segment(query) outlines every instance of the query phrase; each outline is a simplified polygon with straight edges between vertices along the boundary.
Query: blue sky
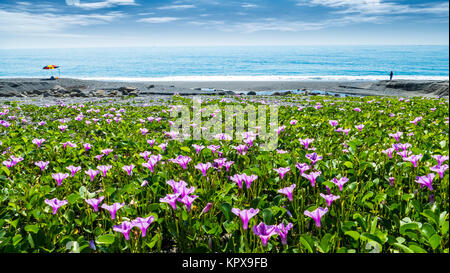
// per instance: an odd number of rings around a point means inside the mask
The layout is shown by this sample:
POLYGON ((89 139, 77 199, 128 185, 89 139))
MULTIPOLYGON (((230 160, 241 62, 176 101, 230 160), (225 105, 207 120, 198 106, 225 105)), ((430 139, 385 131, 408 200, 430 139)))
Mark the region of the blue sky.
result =
POLYGON ((244 1, 232 0, 178 0, 173 1, 155 0, 150 1, 138 0, 72 0, 18 1, 0 0, 0 48, 107 47, 138 46, 177 46, 280 45, 424 45, 436 44, 448 45, 449 33, 449 2, 440 0, 427 1, 419 0, 251 0, 244 1))

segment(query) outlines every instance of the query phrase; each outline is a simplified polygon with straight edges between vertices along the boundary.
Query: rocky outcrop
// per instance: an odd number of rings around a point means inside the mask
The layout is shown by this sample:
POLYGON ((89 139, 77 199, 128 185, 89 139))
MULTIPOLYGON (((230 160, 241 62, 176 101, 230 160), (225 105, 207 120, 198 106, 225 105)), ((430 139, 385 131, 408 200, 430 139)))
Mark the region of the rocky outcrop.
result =
POLYGON ((417 81, 397 80, 392 81, 381 81, 374 83, 370 86, 370 89, 376 89, 374 90, 384 89, 388 89, 396 90, 418 92, 438 96, 440 97, 449 96, 449 81, 417 81))

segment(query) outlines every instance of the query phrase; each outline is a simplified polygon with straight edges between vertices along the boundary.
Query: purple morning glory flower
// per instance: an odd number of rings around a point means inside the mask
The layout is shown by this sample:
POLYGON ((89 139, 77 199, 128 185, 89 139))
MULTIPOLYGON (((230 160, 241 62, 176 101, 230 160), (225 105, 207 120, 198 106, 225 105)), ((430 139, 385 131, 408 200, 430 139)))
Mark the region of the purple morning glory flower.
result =
POLYGON ((176 163, 180 165, 180 167, 181 167, 186 170, 187 169, 187 165, 191 160, 192 159, 188 156, 183 156, 181 155, 176 158, 177 159, 173 159, 169 160, 173 163, 176 163))
POLYGON ((156 141, 157 140, 153 139, 151 140, 147 140, 147 142, 152 148, 153 146, 156 141))
POLYGON ((224 166, 226 167, 226 171, 228 172, 232 164, 233 166, 234 162, 235 161, 229 161, 225 162, 224 166))
POLYGON ((85 171, 85 175, 86 174, 90 176, 90 181, 93 182, 94 177, 98 174, 99 174, 100 171, 96 170, 89 169, 88 171, 85 171))
POLYGON ((129 240, 129 233, 134 226, 131 222, 127 221, 125 221, 120 224, 121 225, 113 226, 113 230, 117 232, 121 232, 125 237, 126 240, 129 240))
POLYGON ((393 137, 398 143, 400 138, 403 134, 403 132, 397 132, 394 134, 389 134, 389 136, 393 137))
POLYGON ((126 166, 126 165, 121 168, 130 176, 132 175, 132 171, 135 166, 132 164, 128 166, 126 166))
POLYGON ((200 163, 195 166, 195 168, 201 171, 204 177, 205 176, 207 175, 207 170, 212 167, 212 164, 209 162, 205 163, 207 164, 203 163, 200 163))
POLYGON ((50 161, 44 161, 46 162, 42 161, 38 161, 40 162, 35 162, 34 164, 39 167, 42 171, 48 166, 49 162, 50 161))
POLYGON ((296 187, 296 184, 293 184, 289 187, 283 188, 279 190, 278 189, 278 193, 280 193, 286 195, 291 202, 293 201, 293 196, 292 196, 294 188, 296 187))
POLYGON ((314 139, 310 139, 306 138, 307 139, 299 139, 299 141, 303 146, 304 144, 304 148, 307 149, 308 149, 309 145, 314 141, 314 139))
POLYGON ((54 173, 53 175, 52 173, 52 178, 56 180, 57 181, 57 185, 60 186, 62 182, 65 178, 69 177, 69 174, 65 173, 54 173))
POLYGON ((417 165, 418 161, 424 156, 421 154, 417 155, 413 155, 403 159, 406 161, 408 161, 412 163, 415 169, 416 167, 417 169, 417 165))
POLYGON ((243 181, 245 182, 247 189, 249 189, 251 185, 251 183, 255 181, 258 177, 258 176, 253 174, 249 176, 248 175, 244 173, 245 174, 242 174, 243 181))
POLYGON ((248 224, 249 220, 257 214, 259 213, 259 209, 255 209, 251 208, 248 210, 247 209, 241 210, 237 208, 232 208, 232 213, 240 217, 243 223, 243 228, 245 231, 248 227, 248 224))
POLYGON ((139 217, 132 221, 131 220, 131 224, 135 227, 138 227, 141 231, 142 232, 141 236, 144 237, 146 236, 146 231, 151 224, 152 224, 155 219, 155 217, 154 216, 150 216, 146 218, 143 218, 139 217))
POLYGON ((286 168, 281 167, 277 169, 274 169, 275 171, 279 173, 281 179, 283 179, 286 173, 290 171, 291 170, 290 167, 284 167, 286 168))
POLYGON ((430 167, 430 170, 438 173, 441 179, 442 178, 444 177, 444 173, 449 167, 448 163, 443 165, 439 165, 441 166, 437 165, 432 167, 430 167))
POLYGON ((276 231, 280 237, 283 245, 286 245, 287 243, 287 236, 288 232, 293 226, 293 224, 292 223, 288 223, 285 227, 284 223, 280 223, 280 224, 276 226, 276 231))
POLYGON ((109 211, 111 215, 111 219, 114 220, 116 215, 116 213, 120 208, 124 207, 125 204, 123 203, 114 203, 114 204, 110 206, 106 204, 104 204, 100 207, 102 208, 109 211))
POLYGON ((300 171, 300 172, 302 176, 304 172, 308 170, 310 170, 310 168, 308 164, 304 163, 297 163, 296 166, 300 171))
POLYGON ((205 146, 196 144, 191 145, 195 148, 196 152, 197 156, 201 150, 205 148, 205 146))
POLYGON ((44 139, 34 139, 33 138, 32 143, 37 145, 39 148, 46 140, 44 139))
POLYGON ((235 174, 235 175, 230 177, 230 181, 231 180, 236 183, 237 183, 240 189, 242 189, 243 176, 240 174, 235 174))
POLYGON ((317 178, 321 175, 321 171, 316 171, 318 172, 312 172, 309 174, 302 174, 302 176, 310 181, 312 186, 315 187, 315 183, 317 178))
POLYGON ((449 160, 449 156, 447 155, 432 155, 432 156, 436 161, 437 159, 438 165, 439 166, 443 165, 441 164, 443 163, 448 160, 449 160))
POLYGON ((349 179, 347 177, 343 177, 338 180, 337 178, 333 178, 332 182, 339 187, 340 191, 344 190, 343 189, 343 185, 349 181, 349 179))
POLYGON ((362 130, 365 126, 364 124, 362 124, 354 126, 361 132, 362 130))
POLYGON ((338 126, 338 121, 334 120, 329 120, 329 124, 334 127, 338 126))
POLYGON ((416 182, 419 183, 421 188, 425 187, 424 186, 428 187, 431 192, 433 190, 432 186, 432 182, 435 177, 435 174, 433 173, 427 174, 429 175, 419 177, 418 175, 416 178, 416 182))
POLYGON ((72 176, 73 178, 77 172, 81 170, 81 166, 76 167, 72 165, 65 168, 70 171, 72 176))
POLYGON ((100 165, 102 166, 97 166, 97 169, 101 171, 104 178, 105 176, 106 178, 106 173, 113 167, 110 165, 100 165))
POLYGON ((394 148, 389 148, 387 149, 382 151, 382 153, 386 154, 388 155, 390 159, 392 159, 392 155, 395 150, 394 148))
POLYGON ((62 206, 68 204, 68 202, 67 200, 63 200, 61 201, 56 198, 52 198, 54 199, 45 199, 45 203, 50 206, 52 207, 53 211, 53 215, 55 215, 56 214, 58 209, 62 206))
POLYGON ((180 193, 176 193, 174 194, 167 194, 164 198, 160 198, 160 202, 162 202, 170 204, 174 211, 176 208, 176 202, 178 198, 180 195, 180 193))
POLYGON ((323 159, 323 157, 322 156, 318 156, 317 153, 313 152, 315 153, 310 154, 306 154, 305 157, 309 159, 311 161, 311 165, 313 165, 318 161, 323 159))
POLYGON ((178 201, 182 202, 186 207, 188 212, 190 211, 192 204, 197 197, 198 199, 198 196, 194 195, 184 195, 183 197, 178 199, 178 201))
POLYGON ((212 205, 212 203, 207 203, 207 204, 203 210, 202 209, 202 214, 206 213, 211 209, 212 205))
POLYGON ((142 157, 145 157, 143 158, 147 161, 149 156, 151 155, 151 152, 147 151, 145 151, 138 154, 142 157))
POLYGON ((321 219, 326 212, 328 212, 328 208, 322 208, 320 207, 315 210, 311 212, 307 210, 304 211, 304 215, 311 217, 315 222, 317 227, 321 227, 321 219))
POLYGON ((94 199, 85 199, 85 202, 92 206, 93 207, 95 212, 99 211, 98 210, 98 207, 101 202, 103 201, 104 197, 105 196, 102 196, 97 199, 93 198, 94 199))
POLYGON ((322 193, 320 193, 320 196, 326 200, 328 208, 330 205, 331 207, 331 203, 336 200, 340 198, 340 196, 336 196, 332 194, 328 194, 326 195, 322 193))
POLYGON ((214 156, 215 152, 221 147, 219 145, 210 145, 206 147, 211 150, 211 151, 214 156))
POLYGON ((195 187, 193 187, 187 188, 187 184, 185 181, 181 180, 178 182, 173 181, 175 180, 170 180, 166 182, 171 186, 174 192, 175 193, 180 194, 180 198, 182 198, 194 192, 195 191, 195 187))
POLYGON ((233 148, 237 150, 240 155, 246 155, 248 149, 247 145, 242 144, 234 147, 233 148))
POLYGON ((264 247, 266 246, 268 241, 271 236, 276 234, 277 232, 277 227, 273 225, 267 225, 263 222, 262 222, 258 225, 253 226, 253 233, 260 237, 261 240, 264 247))

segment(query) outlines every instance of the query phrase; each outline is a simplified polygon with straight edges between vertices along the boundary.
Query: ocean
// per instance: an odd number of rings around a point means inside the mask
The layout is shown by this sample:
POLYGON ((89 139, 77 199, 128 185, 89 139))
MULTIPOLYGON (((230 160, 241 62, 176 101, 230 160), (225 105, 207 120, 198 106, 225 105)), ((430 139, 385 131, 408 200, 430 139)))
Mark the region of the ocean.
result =
MULTIPOLYGON (((285 81, 294 80, 375 80, 388 79, 390 71, 394 71, 394 79, 424 79, 449 80, 449 46, 281 46, 259 47, 254 46, 240 47, 165 47, 143 48, 101 48, 67 49, 0 49, 0 78, 19 77, 50 77, 51 71, 41 69, 47 65, 51 64, 60 66, 61 77, 85 79, 135 81, 224 81, 281 80, 285 81)), ((54 75, 58 76, 58 71, 54 70, 54 75)))

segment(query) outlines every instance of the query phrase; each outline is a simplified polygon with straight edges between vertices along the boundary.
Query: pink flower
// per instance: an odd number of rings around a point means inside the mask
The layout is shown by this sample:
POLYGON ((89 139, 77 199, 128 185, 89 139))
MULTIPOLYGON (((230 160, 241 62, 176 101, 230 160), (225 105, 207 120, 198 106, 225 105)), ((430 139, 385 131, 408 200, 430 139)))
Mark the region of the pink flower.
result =
POLYGON ((156 141, 157 140, 153 139, 151 140, 147 140, 147 142, 152 148, 153 146, 156 141))
POLYGON ((323 159, 323 157, 318 155, 315 152, 311 154, 306 154, 305 157, 309 159, 311 161, 311 165, 313 165, 318 161, 323 159))
POLYGON ((68 127, 64 125, 61 125, 57 127, 63 132, 68 128, 68 127))
POLYGON ((432 186, 432 182, 435 177, 435 174, 433 173, 427 174, 429 175, 419 177, 418 175, 416 178, 416 182, 419 183, 421 188, 425 187, 424 186, 428 187, 431 192, 433 190, 432 186))
POLYGON ((85 151, 87 151, 91 149, 92 148, 91 144, 87 143, 84 143, 83 146, 85 149, 85 151))
POLYGON ((387 149, 382 151, 382 153, 386 154, 388 155, 391 160, 392 158, 392 153, 393 153, 395 149, 393 148, 389 148, 387 149))
POLYGON ((334 127, 338 126, 338 121, 334 120, 329 120, 329 124, 334 127))
POLYGON ((63 200, 61 201, 56 198, 52 198, 54 199, 45 199, 45 203, 50 206, 52 207, 53 211, 53 215, 55 215, 56 214, 58 209, 63 206, 67 204, 68 204, 68 202, 67 200, 63 200))
POLYGON ((147 134, 149 130, 145 128, 140 128, 140 131, 142 135, 146 135, 147 134))
POLYGON ((293 225, 292 223, 288 223, 285 227, 284 223, 280 223, 280 224, 276 226, 276 231, 280 237, 283 245, 286 245, 287 243, 287 234, 289 230, 293 227, 293 225))
POLYGON ((178 198, 180 195, 179 193, 175 193, 173 194, 167 194, 164 198, 160 198, 160 202, 162 202, 170 204, 174 211, 176 208, 176 202, 178 198))
POLYGON ((69 174, 65 173, 54 173, 53 175, 52 173, 52 178, 56 180, 57 181, 57 185, 60 186, 62 182, 65 178, 69 177, 69 174))
POLYGON ((299 139, 299 141, 303 146, 304 144, 304 148, 307 149, 308 149, 308 147, 314 140, 315 139, 311 139, 305 138, 307 139, 299 139))
POLYGON ((207 174, 207 170, 212 167, 212 164, 209 162, 205 163, 207 164, 203 163, 200 163, 195 166, 196 169, 200 170, 203 174, 203 176, 206 176, 207 174))
POLYGON ((440 176, 440 178, 443 178, 444 177, 444 173, 449 167, 449 165, 445 164, 443 165, 438 166, 440 165, 438 165, 431 167, 430 168, 431 171, 437 172, 440 176))
POLYGON ((205 146, 201 145, 193 144, 192 146, 195 148, 196 152, 197 156, 201 150, 205 148, 205 146))
POLYGON ((38 138, 34 139, 33 138, 32 143, 37 145, 39 147, 47 140, 43 139, 36 139, 38 138))
POLYGON ((44 161, 46 162, 42 161, 38 161, 40 162, 35 162, 34 164, 39 167, 42 171, 48 166, 49 162, 50 161, 44 161))
POLYGON ((113 167, 110 165, 100 165, 102 166, 97 166, 97 169, 101 171, 104 178, 105 176, 106 178, 106 173, 113 167))
POLYGON ((121 232, 124 236, 126 241, 130 239, 129 234, 129 233, 134 226, 131 222, 127 221, 125 221, 118 225, 113 226, 113 230, 117 232, 121 232))
POLYGON ((362 124, 354 126, 361 132, 362 130, 365 126, 364 124, 362 124))
POLYGON ((244 145, 242 144, 234 147, 233 148, 237 150, 240 155, 246 155, 248 147, 246 146, 248 145, 244 145))
POLYGON ((108 154, 109 156, 109 152, 110 153, 114 150, 109 148, 107 149, 101 150, 101 153, 107 156, 108 154))
POLYGON ((151 224, 152 224, 155 219, 155 217, 154 216, 150 216, 146 218, 143 218, 139 217, 134 220, 131 222, 134 227, 138 227, 141 231, 141 236, 144 237, 146 236, 146 231, 151 224))
POLYGON ((72 165, 65 168, 70 171, 73 178, 75 176, 76 172, 80 171, 81 170, 81 166, 76 167, 72 165))
POLYGON ((273 169, 277 172, 278 172, 282 180, 284 178, 285 174, 291 170, 290 167, 284 167, 286 168, 281 167, 277 169, 273 169))
POLYGON ((402 158, 405 160, 403 161, 408 161, 412 163, 415 169, 416 167, 417 169, 417 165, 418 161, 424 156, 421 154, 417 155, 413 155, 406 158, 402 158))
POLYGON ((349 179, 347 177, 343 177, 338 180, 337 178, 333 178, 332 182, 339 187, 340 191, 344 190, 343 189, 343 185, 349 181, 349 179))
POLYGON ((330 205, 331 207, 331 203, 336 200, 340 198, 340 196, 336 196, 332 194, 328 194, 326 195, 322 193, 320 193, 320 196, 326 200, 328 208, 330 205))
POLYGON ((286 195, 290 201, 291 203, 293 200, 293 196, 292 196, 294 188, 296 187, 296 184, 293 184, 289 187, 283 188, 279 190, 278 189, 278 193, 280 193, 286 195))
POLYGON ((111 219, 114 220, 116 215, 116 212, 121 208, 125 206, 125 204, 123 203, 114 203, 114 204, 110 206, 111 205, 104 204, 100 207, 102 208, 109 211, 111 216, 111 219))
POLYGON ((219 145, 210 145, 206 147, 211 150, 211 151, 214 156, 215 152, 221 147, 219 145))
POLYGON ((442 164, 443 163, 448 160, 449 160, 449 156, 447 155, 432 155, 432 159, 433 158, 438 162, 438 166, 441 166, 442 164))
POLYGON ((302 176, 307 179, 311 182, 312 187, 315 187, 315 183, 317 178, 321 175, 321 172, 319 171, 315 172, 311 172, 310 174, 307 174, 303 173, 302 176))
POLYGON ((149 156, 151 155, 151 152, 147 151, 145 151, 138 154, 142 157, 145 157, 143 158, 147 161, 149 156))
POLYGON ((403 134, 403 132, 398 132, 394 134, 389 134, 389 136, 394 137, 392 138, 396 138, 395 139, 398 143, 400 138, 403 134))
POLYGON ((173 163, 176 163, 180 165, 180 167, 181 167, 186 170, 187 169, 187 165, 192 159, 188 156, 184 156, 180 155, 175 159, 171 159, 172 164, 173 163))
POLYGON ((232 208, 232 213, 240 217, 243 223, 243 228, 244 230, 248 229, 248 224, 249 220, 257 214, 259 213, 259 209, 255 209, 251 208, 248 210, 247 209, 241 210, 237 208, 232 208))
POLYGON ((199 197, 195 195, 186 195, 183 197, 177 200, 184 204, 188 212, 190 211, 193 201, 197 198, 199 197))
POLYGON ((308 170, 310 170, 310 168, 308 164, 304 163, 297 163, 296 166, 300 171, 300 173, 302 176, 304 172, 308 170))
POLYGON ((103 201, 104 197, 105 196, 102 196, 97 199, 85 199, 85 202, 93 207, 95 212, 99 211, 98 210, 98 208, 99 204, 103 201))
POLYGON ((271 225, 267 225, 263 222, 262 222, 258 225, 253 226, 253 231, 255 235, 259 236, 262 242, 262 244, 264 247, 268 244, 267 243, 271 236, 277 234, 277 226, 271 225))
POLYGON ((132 175, 132 171, 135 166, 132 164, 128 166, 126 166, 126 165, 122 167, 123 170, 128 173, 129 177, 130 176, 132 175))
POLYGON ((90 170, 86 171, 85 170, 85 174, 89 175, 90 177, 90 181, 93 182, 95 176, 101 172, 97 170, 88 169, 90 170))
POLYGON ((304 211, 304 215, 311 217, 315 222, 317 227, 321 227, 321 219, 326 212, 328 212, 328 208, 322 208, 320 207, 315 210, 311 212, 306 210, 304 211))

